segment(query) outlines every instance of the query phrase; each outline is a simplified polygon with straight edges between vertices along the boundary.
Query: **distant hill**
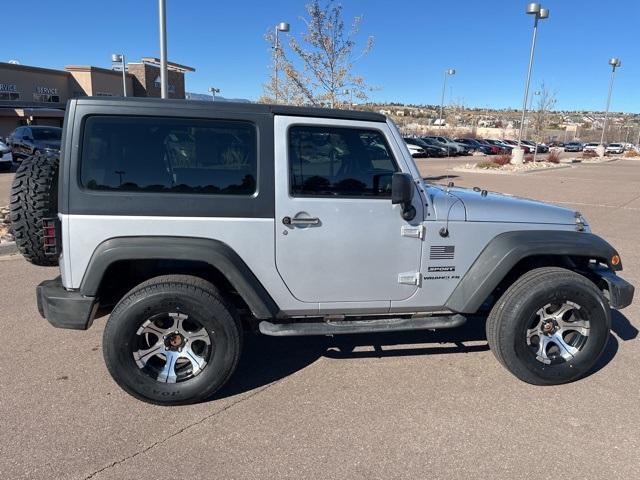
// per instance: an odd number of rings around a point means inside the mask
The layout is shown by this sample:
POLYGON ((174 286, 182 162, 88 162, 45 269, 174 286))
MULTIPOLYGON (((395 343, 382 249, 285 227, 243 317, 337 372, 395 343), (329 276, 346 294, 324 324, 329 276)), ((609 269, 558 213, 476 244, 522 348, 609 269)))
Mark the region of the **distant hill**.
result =
MULTIPOLYGON (((206 94, 190 92, 186 92, 185 96, 187 100, 212 101, 212 94, 206 94)), ((226 98, 217 94, 214 101, 219 102, 231 102, 248 103, 252 103, 249 99, 231 98, 226 98)))

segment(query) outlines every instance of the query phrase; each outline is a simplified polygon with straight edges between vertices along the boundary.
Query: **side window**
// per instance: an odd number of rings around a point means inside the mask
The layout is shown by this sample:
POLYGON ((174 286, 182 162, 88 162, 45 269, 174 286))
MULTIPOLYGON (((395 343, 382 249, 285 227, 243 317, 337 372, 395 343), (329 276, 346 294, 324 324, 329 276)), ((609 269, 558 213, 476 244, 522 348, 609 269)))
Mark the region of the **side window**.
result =
POLYGON ((391 179, 394 172, 398 171, 393 155, 383 133, 377 130, 318 126, 292 126, 289 131, 289 166, 291 195, 296 196, 361 196, 381 198, 389 198, 391 194, 391 179))
POLYGON ((97 190, 137 191, 239 195, 250 195, 256 192, 257 170, 257 145, 255 127, 250 122, 190 119, 139 117, 92 116, 85 121, 80 171, 81 184, 88 189, 97 190))

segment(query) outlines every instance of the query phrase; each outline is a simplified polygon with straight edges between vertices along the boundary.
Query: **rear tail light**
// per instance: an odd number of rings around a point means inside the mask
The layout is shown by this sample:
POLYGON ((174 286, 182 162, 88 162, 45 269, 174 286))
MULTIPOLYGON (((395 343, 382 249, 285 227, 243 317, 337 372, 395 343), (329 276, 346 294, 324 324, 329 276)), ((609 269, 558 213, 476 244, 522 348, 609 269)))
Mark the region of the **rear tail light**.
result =
POLYGON ((42 220, 42 229, 43 247, 45 255, 55 257, 59 256, 59 229, 58 227, 59 223, 57 218, 48 218, 42 220))

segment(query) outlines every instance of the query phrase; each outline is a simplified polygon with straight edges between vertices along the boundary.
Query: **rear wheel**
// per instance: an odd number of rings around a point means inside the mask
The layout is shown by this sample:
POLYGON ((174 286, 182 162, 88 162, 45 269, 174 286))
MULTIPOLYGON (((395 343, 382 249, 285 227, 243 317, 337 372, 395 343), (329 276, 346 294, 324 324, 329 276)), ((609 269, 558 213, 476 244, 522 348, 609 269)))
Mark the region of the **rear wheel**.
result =
POLYGON ((118 385, 130 394, 143 401, 163 405, 187 404, 205 400, 225 384, 235 369, 240 356, 242 335, 241 326, 232 309, 212 284, 196 277, 181 275, 155 277, 131 290, 118 304, 113 311, 104 331, 103 351, 107 368, 118 385))
POLYGON ((609 305, 595 285, 583 276, 561 268, 550 267, 533 270, 520 277, 502 296, 493 308, 487 320, 487 337, 489 344, 497 359, 514 375, 525 382, 538 385, 553 385, 573 381, 587 374, 602 353, 608 339, 611 321, 609 305))

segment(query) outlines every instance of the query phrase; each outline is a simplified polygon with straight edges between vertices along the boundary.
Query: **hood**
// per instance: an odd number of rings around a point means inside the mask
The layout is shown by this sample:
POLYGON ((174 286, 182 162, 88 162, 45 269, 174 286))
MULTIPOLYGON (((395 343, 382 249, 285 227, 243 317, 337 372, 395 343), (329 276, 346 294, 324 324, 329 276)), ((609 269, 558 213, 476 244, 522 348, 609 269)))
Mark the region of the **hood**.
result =
POLYGON ((436 188, 438 192, 432 196, 434 206, 438 220, 446 219, 447 213, 447 205, 451 205, 451 197, 453 197, 463 205, 467 221, 484 222, 528 223, 576 225, 576 211, 566 208, 528 199, 498 193, 488 192, 484 196, 481 190, 476 190, 457 187, 450 188, 448 196, 443 188, 436 188))
POLYGON ((49 148, 58 150, 60 149, 61 141, 59 140, 38 140, 35 142, 39 148, 49 148))

